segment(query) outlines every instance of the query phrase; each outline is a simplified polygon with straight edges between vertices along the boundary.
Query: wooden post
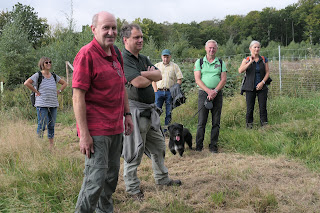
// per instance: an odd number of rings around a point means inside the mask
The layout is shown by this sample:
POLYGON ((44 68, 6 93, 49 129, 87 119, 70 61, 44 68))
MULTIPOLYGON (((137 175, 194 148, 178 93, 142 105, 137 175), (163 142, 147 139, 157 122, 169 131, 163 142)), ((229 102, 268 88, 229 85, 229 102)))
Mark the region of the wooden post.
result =
POLYGON ((69 86, 69 76, 68 65, 68 61, 64 62, 66 63, 66 73, 67 83, 69 86))

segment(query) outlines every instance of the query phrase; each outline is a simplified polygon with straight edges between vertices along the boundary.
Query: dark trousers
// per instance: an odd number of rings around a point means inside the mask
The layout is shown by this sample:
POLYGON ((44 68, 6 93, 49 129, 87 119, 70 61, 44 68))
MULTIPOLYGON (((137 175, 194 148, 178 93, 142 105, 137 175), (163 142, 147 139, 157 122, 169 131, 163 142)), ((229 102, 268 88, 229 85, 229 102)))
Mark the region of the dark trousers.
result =
POLYGON ((202 90, 199 90, 198 97, 198 110, 201 109, 199 112, 198 118, 198 122, 196 138, 196 148, 198 149, 202 149, 203 147, 203 142, 205 134, 205 130, 207 122, 209 112, 210 110, 211 111, 212 119, 211 140, 211 142, 209 146, 210 149, 216 148, 217 146, 219 134, 220 124, 221 113, 223 101, 223 98, 222 91, 219 91, 219 92, 213 101, 213 109, 209 110, 204 107, 204 103, 207 98, 207 93, 202 90))
POLYGON ((268 122, 267 113, 267 99, 268 89, 263 90, 245 91, 246 93, 246 102, 247 106, 246 121, 247 124, 252 124, 253 122, 253 117, 255 102, 256 96, 258 96, 259 109, 260 115, 260 124, 263 125, 268 122))

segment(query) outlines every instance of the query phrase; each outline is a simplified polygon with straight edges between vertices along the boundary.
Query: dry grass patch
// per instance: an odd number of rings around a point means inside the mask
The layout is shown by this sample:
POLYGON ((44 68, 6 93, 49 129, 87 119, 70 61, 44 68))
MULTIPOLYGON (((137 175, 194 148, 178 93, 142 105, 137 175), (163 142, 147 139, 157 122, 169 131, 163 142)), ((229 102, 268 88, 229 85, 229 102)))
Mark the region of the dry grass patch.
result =
MULTIPOLYGON (((152 209, 152 212, 182 212, 190 210, 190 212, 306 212, 317 212, 320 208, 320 196, 319 192, 320 184, 320 178, 319 174, 311 172, 298 162, 291 161, 283 157, 279 157, 274 159, 257 155, 255 156, 248 156, 230 153, 221 153, 213 155, 206 150, 202 152, 187 151, 182 158, 168 154, 166 160, 166 164, 169 169, 170 177, 182 179, 183 185, 180 187, 157 187, 154 183, 153 177, 146 181, 142 180, 141 185, 145 193, 145 200, 142 204, 135 202, 130 199, 125 197, 125 189, 123 179, 123 168, 120 172, 120 178, 118 188, 114 196, 117 201, 118 205, 115 206, 118 212, 144 212, 144 209, 152 209), (174 211, 168 211, 168 207, 173 203, 179 204, 181 206, 174 209, 174 211), (125 207, 128 202, 135 203, 135 209, 128 209, 125 207)), ((139 177, 143 177, 151 174, 151 161, 145 156, 138 172, 139 177), (150 166, 150 170, 146 171, 144 168, 150 166)))

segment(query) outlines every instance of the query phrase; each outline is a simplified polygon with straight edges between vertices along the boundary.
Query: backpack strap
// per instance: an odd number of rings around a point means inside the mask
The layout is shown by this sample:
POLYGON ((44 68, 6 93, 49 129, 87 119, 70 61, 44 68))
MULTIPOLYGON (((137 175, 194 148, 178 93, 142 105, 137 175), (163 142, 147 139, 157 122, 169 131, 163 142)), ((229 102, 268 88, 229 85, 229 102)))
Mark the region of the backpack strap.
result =
POLYGON ((114 48, 117 55, 117 59, 121 65, 121 66, 123 70, 123 63, 122 59, 121 54, 117 46, 115 45, 113 45, 114 48))
POLYGON ((43 77, 42 73, 43 72, 39 71, 38 72, 39 77, 38 75, 37 87, 37 91, 39 91, 39 87, 42 81, 43 77))
MULTIPOLYGON (((203 59, 204 58, 200 58, 200 67, 202 71, 203 59)), ((222 61, 219 57, 218 60, 219 60, 221 67, 220 65, 221 69, 221 73, 222 71, 222 61)))
POLYGON ((222 59, 218 58, 219 62, 220 62, 221 72, 222 74, 222 59))
POLYGON ((53 71, 51 74, 52 74, 56 83, 57 83, 56 75, 53 71))
POLYGON ((200 58, 200 68, 202 71, 203 59, 203 58, 200 58))

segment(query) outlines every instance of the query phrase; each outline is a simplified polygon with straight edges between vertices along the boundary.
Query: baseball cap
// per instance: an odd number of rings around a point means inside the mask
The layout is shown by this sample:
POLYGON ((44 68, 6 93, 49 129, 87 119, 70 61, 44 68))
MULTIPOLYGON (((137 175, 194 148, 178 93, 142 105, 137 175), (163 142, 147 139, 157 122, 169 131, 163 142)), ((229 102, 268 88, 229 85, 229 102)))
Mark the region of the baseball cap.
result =
POLYGON ((169 49, 165 49, 162 51, 162 55, 171 55, 171 53, 169 49))

